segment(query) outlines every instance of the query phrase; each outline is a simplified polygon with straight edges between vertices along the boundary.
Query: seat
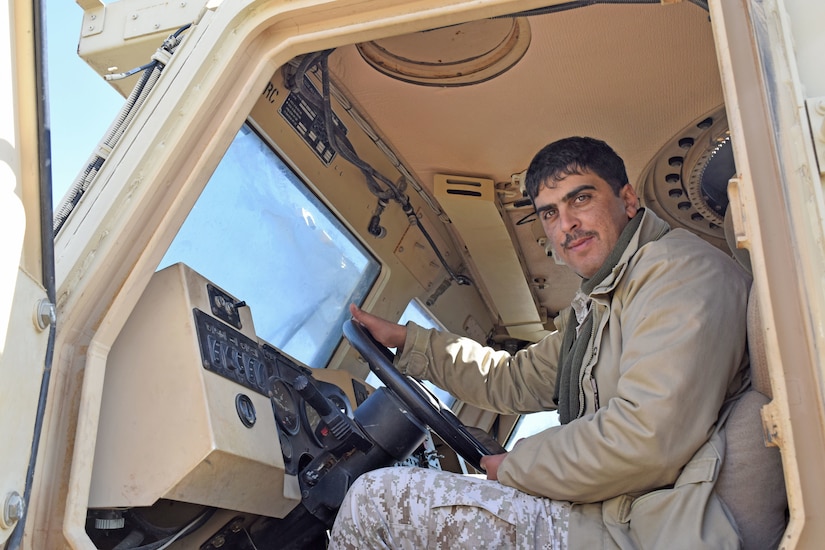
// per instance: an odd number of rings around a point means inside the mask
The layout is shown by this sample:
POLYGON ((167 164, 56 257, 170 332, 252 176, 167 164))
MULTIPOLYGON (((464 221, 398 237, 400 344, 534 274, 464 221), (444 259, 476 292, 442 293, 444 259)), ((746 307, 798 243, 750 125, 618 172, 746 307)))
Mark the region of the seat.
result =
POLYGON ((757 301, 753 287, 750 292, 748 308, 748 342, 751 365, 751 376, 752 388, 739 399, 731 412, 726 425, 727 448, 725 462, 720 471, 715 491, 728 507, 739 528, 745 550, 777 548, 787 525, 787 501, 780 453, 778 447, 766 447, 760 409, 772 398, 757 301))

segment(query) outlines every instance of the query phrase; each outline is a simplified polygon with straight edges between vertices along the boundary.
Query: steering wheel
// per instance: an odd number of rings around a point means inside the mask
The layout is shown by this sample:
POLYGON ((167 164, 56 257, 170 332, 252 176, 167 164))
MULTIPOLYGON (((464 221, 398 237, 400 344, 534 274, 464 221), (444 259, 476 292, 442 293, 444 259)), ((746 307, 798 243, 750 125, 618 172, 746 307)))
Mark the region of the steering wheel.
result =
POLYGON ((401 374, 393 365, 393 354, 384 346, 375 340, 367 330, 355 321, 350 319, 343 326, 343 334, 353 346, 367 361, 371 370, 410 410, 417 418, 426 424, 450 447, 476 469, 483 472, 480 462, 482 456, 494 454, 472 435, 451 410, 423 385, 414 378, 401 374))

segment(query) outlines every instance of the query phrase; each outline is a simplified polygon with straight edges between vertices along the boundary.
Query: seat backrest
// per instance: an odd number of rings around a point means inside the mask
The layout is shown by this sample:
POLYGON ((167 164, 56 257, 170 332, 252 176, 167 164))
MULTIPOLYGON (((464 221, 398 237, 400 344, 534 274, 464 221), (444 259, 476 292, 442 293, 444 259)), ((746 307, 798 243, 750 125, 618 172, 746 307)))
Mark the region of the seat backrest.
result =
POLYGON ((742 536, 744 550, 777 548, 786 526, 786 512, 787 506, 784 479, 779 448, 765 446, 760 413, 760 408, 770 400, 759 392, 752 390, 741 397, 728 418, 725 432, 727 440, 725 460, 718 477, 716 491, 733 515, 742 536))
POLYGON ((780 453, 778 448, 766 446, 761 417, 761 408, 770 401, 771 391, 758 307, 752 287, 748 307, 748 337, 751 366, 752 389, 740 398, 728 418, 725 431, 727 440, 725 462, 722 467, 716 485, 717 493, 729 508, 740 530, 744 550, 777 548, 787 524, 787 501, 780 453))

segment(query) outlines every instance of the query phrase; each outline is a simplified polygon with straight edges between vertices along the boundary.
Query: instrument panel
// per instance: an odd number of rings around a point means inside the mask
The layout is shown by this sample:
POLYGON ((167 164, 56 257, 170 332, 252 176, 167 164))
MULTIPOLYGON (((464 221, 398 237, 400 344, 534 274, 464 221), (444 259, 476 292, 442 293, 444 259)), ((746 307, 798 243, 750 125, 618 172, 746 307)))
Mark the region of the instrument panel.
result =
POLYGON ((345 372, 309 368, 257 337, 250 308, 184 264, 175 264, 155 273, 108 354, 89 498, 89 508, 118 508, 151 506, 160 499, 189 502, 277 518, 284 517, 302 500, 298 477, 302 469, 334 444, 320 415, 294 387, 299 376, 349 417, 368 394, 368 388, 345 372))
MULTIPOLYGON (((272 412, 279 428, 279 437, 286 473, 296 475, 302 464, 309 461, 326 448, 330 434, 318 411, 304 399, 293 387, 294 380, 301 375, 308 377, 320 392, 341 412, 352 418, 354 407, 346 393, 337 385, 315 379, 312 370, 265 342, 253 340, 225 322, 194 307, 193 314, 198 338, 202 364, 204 369, 262 395, 270 398, 272 412)), ((366 398, 367 393, 366 386, 352 379, 354 396, 366 398)))

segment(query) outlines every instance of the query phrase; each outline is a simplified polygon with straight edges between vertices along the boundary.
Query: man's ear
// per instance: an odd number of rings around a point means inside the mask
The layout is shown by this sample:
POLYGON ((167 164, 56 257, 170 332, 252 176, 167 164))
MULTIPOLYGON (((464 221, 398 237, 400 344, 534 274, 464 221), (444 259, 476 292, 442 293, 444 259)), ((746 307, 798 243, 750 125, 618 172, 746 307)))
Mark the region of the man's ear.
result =
POLYGON ((620 197, 623 201, 628 218, 633 218, 638 212, 640 208, 640 201, 634 189, 630 183, 627 183, 620 191, 620 197))

